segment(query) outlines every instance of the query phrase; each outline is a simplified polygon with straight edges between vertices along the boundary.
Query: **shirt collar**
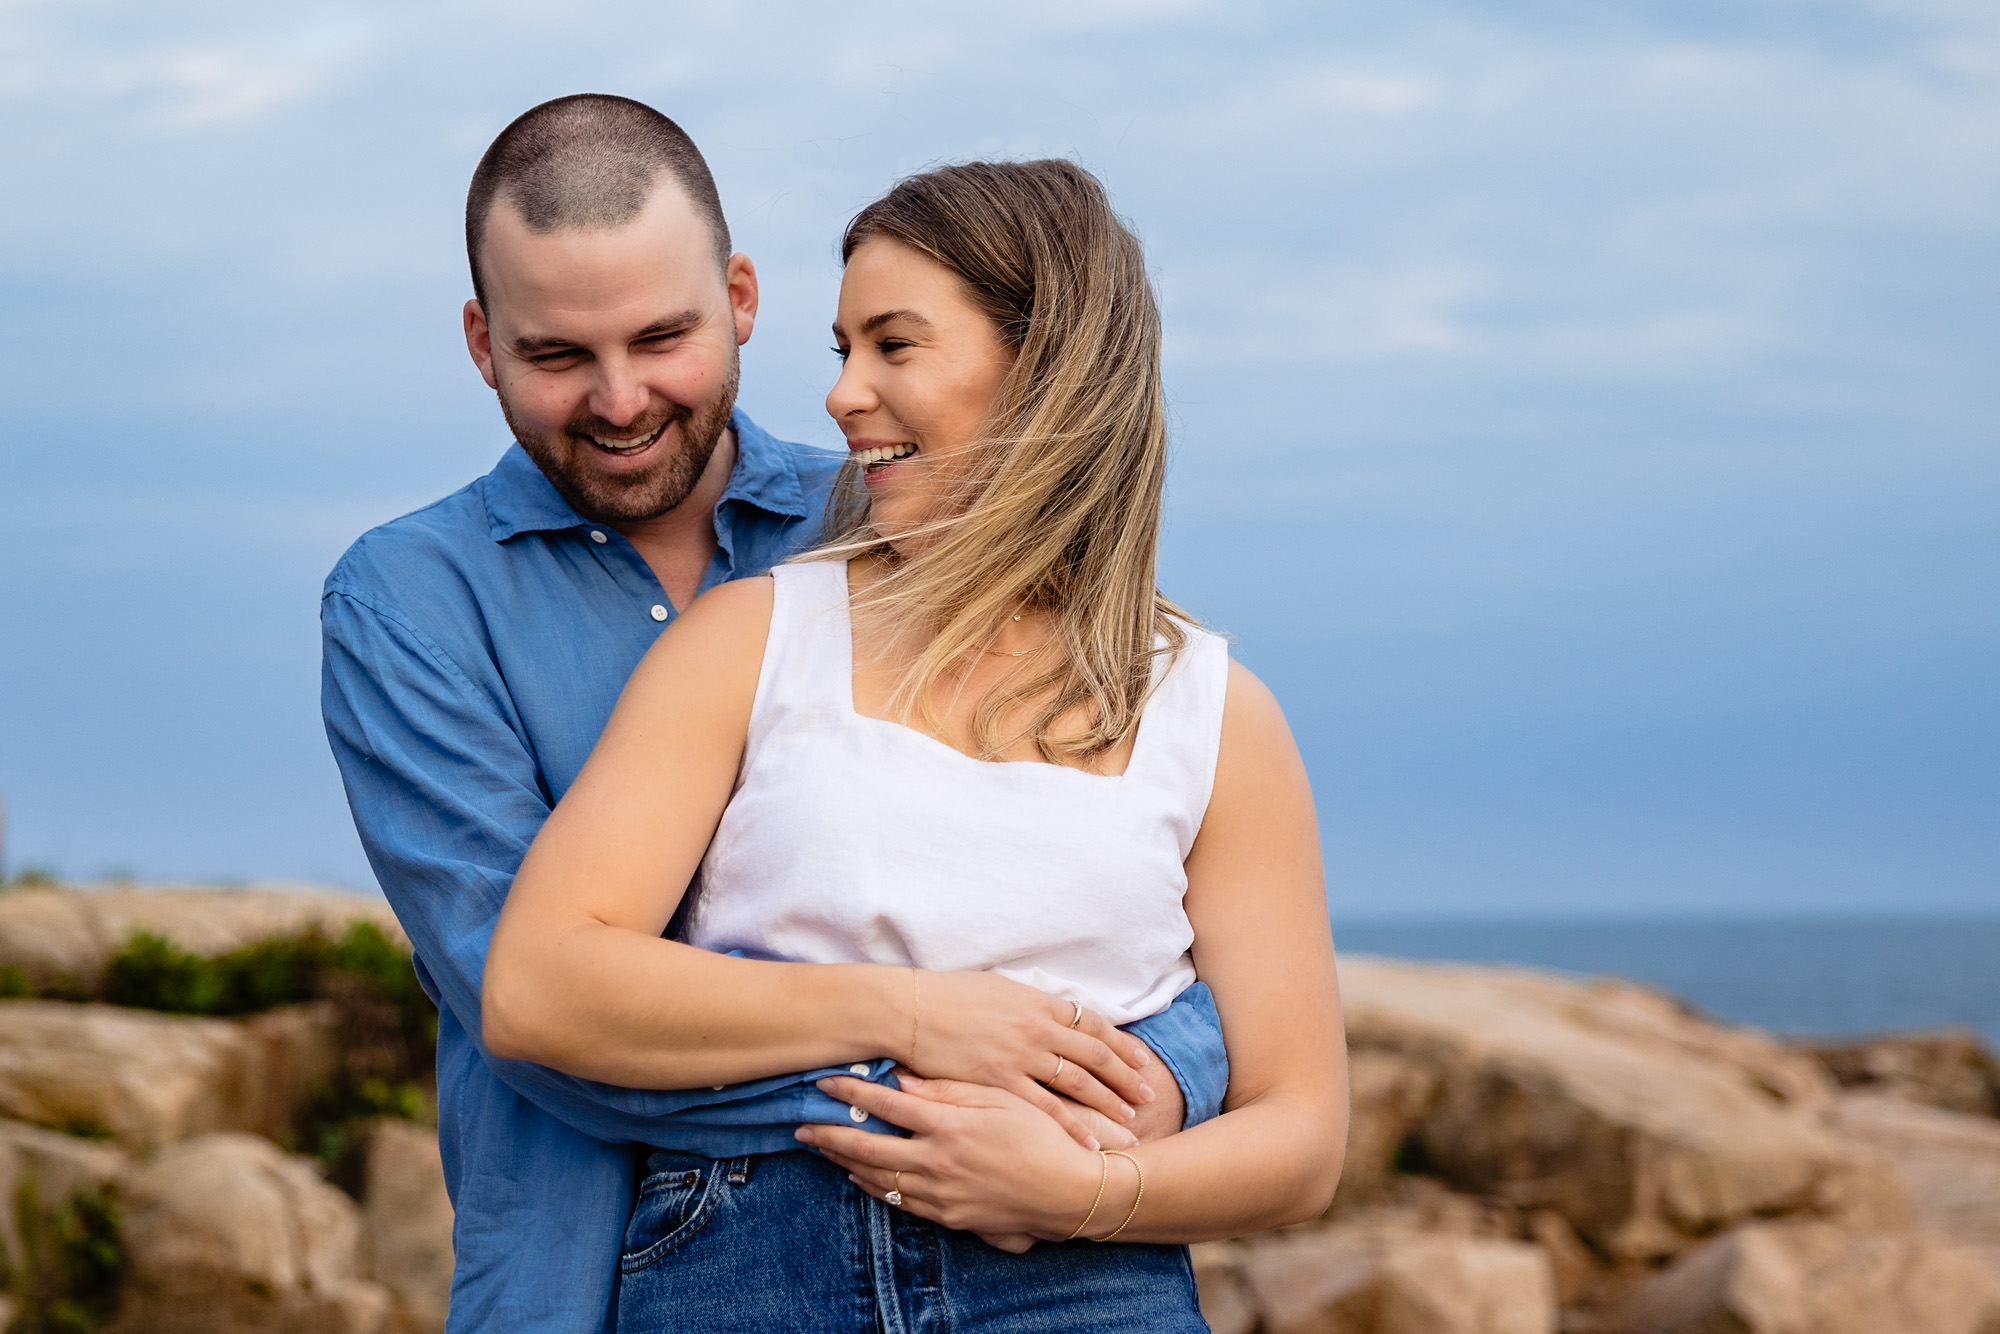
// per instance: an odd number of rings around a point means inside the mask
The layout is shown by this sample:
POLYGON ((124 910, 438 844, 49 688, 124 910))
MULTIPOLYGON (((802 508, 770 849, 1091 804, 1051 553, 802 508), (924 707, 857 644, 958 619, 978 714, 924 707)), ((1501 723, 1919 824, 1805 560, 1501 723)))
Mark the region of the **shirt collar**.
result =
POLYGON ((794 451, 772 437, 739 409, 732 413, 731 422, 737 437, 737 456, 731 477, 718 505, 741 500, 779 516, 803 519, 811 515, 794 451))
MULTIPOLYGON (((576 513, 517 442, 481 482, 492 540, 500 543, 526 532, 561 531, 583 526, 588 522, 576 513)), ((731 423, 737 438, 737 455, 728 484, 716 508, 737 500, 781 516, 808 518, 808 505, 794 456, 739 409, 732 412, 731 423)))

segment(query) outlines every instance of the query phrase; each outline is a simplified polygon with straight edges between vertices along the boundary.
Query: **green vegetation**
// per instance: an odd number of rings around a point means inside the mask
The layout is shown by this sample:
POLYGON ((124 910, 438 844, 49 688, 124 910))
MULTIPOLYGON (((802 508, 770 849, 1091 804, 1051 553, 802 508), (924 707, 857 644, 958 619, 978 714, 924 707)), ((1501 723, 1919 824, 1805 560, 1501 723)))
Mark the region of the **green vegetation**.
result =
POLYGON ((310 1000, 330 1001, 338 1014, 342 1069, 307 1102, 283 1147, 311 1153, 332 1167, 368 1121, 384 1114, 434 1122, 435 1104, 432 1088, 437 1024, 435 1009, 419 987, 409 956, 372 923, 354 923, 336 940, 316 931, 258 942, 211 959, 195 955, 156 935, 137 933, 107 966, 102 998, 121 1005, 185 1014, 238 1015, 310 1000))
POLYGON ((257 942, 214 958, 194 954, 157 935, 138 931, 106 966, 102 998, 115 1004, 174 1013, 220 1015, 252 1013, 359 987, 402 1009, 419 1004, 429 1013, 409 959, 372 923, 355 922, 335 941, 316 930, 257 942))
POLYGON ((0 888, 52 887, 59 884, 59 876, 52 868, 32 864, 20 867, 10 879, 0 879, 0 888))
MULTIPOLYGON (((419 985, 410 956, 373 924, 360 921, 333 938, 318 929, 255 943, 213 958, 197 955, 156 934, 136 932, 108 963, 98 986, 87 986, 76 977, 39 977, 18 966, 0 967, 0 1000, 30 998, 102 1002, 185 1015, 240 1016, 309 1001, 332 1007, 340 1067, 306 1102, 280 1145, 317 1156, 330 1171, 354 1148, 367 1123, 384 1115, 435 1122, 434 1067, 438 1015, 419 985)), ((88 1190, 48 1208, 27 1180, 12 1203, 22 1250, 11 1270, 0 1250, 0 1292, 14 1299, 19 1312, 4 1334, 90 1334, 115 1314, 125 1269, 117 1201, 109 1191, 88 1190)), ((85 1138, 108 1138, 111 1131, 91 1121, 77 1120, 55 1128, 85 1138)), ((31 869, 14 878, 12 885, 53 883, 31 869)))
MULTIPOLYGON (((281 1143, 289 1150, 314 1154, 330 1167, 339 1160, 369 1120, 385 1115, 435 1122, 434 1073, 437 1015, 418 983, 410 956, 372 923, 357 922, 335 939, 317 930, 257 942, 219 956, 204 958, 154 933, 137 932, 109 962, 94 994, 71 979, 35 980, 18 968, 0 969, 0 998, 100 1000, 123 1006, 187 1015, 238 1016, 309 1001, 330 1002, 336 1014, 341 1069, 314 1093, 281 1143)), ((102 1133, 97 1127, 80 1124, 63 1129, 86 1136, 102 1133)))
POLYGON ((120 1234, 122 1221, 115 1197, 107 1190, 86 1189, 50 1209, 43 1207, 32 1179, 21 1184, 14 1205, 24 1264, 7 1278, 7 1289, 21 1307, 7 1334, 90 1334, 115 1313, 127 1262, 120 1234))

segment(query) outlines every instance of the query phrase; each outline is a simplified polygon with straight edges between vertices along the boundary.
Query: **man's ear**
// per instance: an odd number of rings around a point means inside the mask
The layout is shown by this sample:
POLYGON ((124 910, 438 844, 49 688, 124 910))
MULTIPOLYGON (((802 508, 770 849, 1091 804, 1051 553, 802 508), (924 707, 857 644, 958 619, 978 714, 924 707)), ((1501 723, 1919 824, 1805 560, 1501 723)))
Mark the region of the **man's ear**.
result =
POLYGON ((725 272, 728 293, 739 346, 748 342, 752 333, 759 300, 758 281, 754 265, 748 256, 739 252, 730 257, 725 272))
POLYGON ((477 299, 469 299, 463 307, 464 332, 468 351, 488 387, 497 389, 491 342, 491 333, 483 307, 477 299))

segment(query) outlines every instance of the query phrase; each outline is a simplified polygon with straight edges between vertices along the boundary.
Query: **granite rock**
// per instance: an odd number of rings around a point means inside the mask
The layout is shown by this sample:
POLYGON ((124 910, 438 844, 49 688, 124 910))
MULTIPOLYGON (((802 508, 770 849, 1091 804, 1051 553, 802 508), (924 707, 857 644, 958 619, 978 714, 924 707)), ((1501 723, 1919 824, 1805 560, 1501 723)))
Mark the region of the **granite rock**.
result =
POLYGON ((0 1002, 0 1116, 52 1127, 106 1132, 130 1149, 146 1149, 212 1130, 252 1130, 274 1137, 284 1132, 298 1103, 337 1063, 337 1016, 324 1004, 289 1007, 243 1020, 175 1016, 95 1004, 16 1000, 0 1002))
MULTIPOLYGON (((112 1145, 9 1121, 0 1121, 0 1266, 0 1274, 20 1270, 29 1260, 20 1230, 30 1209, 44 1215, 83 1191, 108 1187, 129 1167, 128 1155, 112 1145)), ((0 1320, 0 1330, 10 1322, 0 1320)))
POLYGON ((0 894, 0 968, 19 968, 40 985, 67 979, 85 992, 95 990, 111 957, 139 931, 158 935, 197 955, 214 956, 266 939, 296 935, 315 928, 336 937, 355 921, 371 922, 406 949, 407 941, 385 901, 344 892, 303 887, 253 885, 228 889, 170 886, 77 889, 23 888, 0 894))
MULTIPOLYGON (((1834 1100, 1834 1084, 1812 1058, 1759 1033, 1709 1024, 1659 992, 1612 980, 1578 981, 1517 969, 1425 965, 1349 957, 1342 966, 1343 1003, 1357 1063, 1383 1051, 1432 1078, 1432 1093, 1413 1111, 1404 1095, 1421 1088, 1419 1077, 1399 1073, 1391 1104, 1422 1167, 1462 1191, 1557 1214, 1595 1251, 1612 1263, 1669 1257, 1742 1218, 1804 1211, 1872 1228, 1906 1221, 1908 1200, 1884 1156, 1830 1132, 1822 1115, 1834 1100)), ((1394 1137, 1363 1127, 1364 1144, 1394 1137)))
POLYGON ((360 1210, 344 1193, 324 1182, 309 1161, 284 1154, 268 1141, 250 1134, 214 1134, 172 1145, 125 1180, 122 1193, 126 1215, 124 1238, 129 1266, 121 1310, 105 1334, 380 1334, 393 1305, 388 1290, 363 1278, 360 1210))
POLYGON ((1845 1089, 1886 1095, 1937 1109, 1978 1116, 2000 1117, 2000 1062, 1969 1029, 1886 1035, 1857 1042, 1815 1044, 1807 1048, 1845 1089))
POLYGON ((1991 1334, 2000 1328, 2000 1279, 1975 1254, 1934 1234, 1910 1230, 1856 1235, 1829 1223, 1810 1222, 1746 1223, 1680 1257, 1672 1267, 1635 1291, 1602 1329, 1630 1334, 1991 1334))
POLYGON ((1830 1112, 1829 1123, 1843 1134, 1883 1152, 1894 1163, 1910 1193, 1915 1219, 1922 1225, 1972 1249, 2000 1274, 2000 1121, 1915 1105, 1896 1097, 1873 1094, 1856 1094, 1841 1098, 1830 1112))
POLYGON ((388 1289, 395 1303, 396 1327, 412 1334, 433 1334, 444 1327, 453 1269, 453 1210, 446 1190, 436 1131, 410 1122, 385 1118, 370 1125, 361 1149, 364 1162, 361 1200, 364 1247, 369 1275, 388 1289))
POLYGON ((1228 1274, 1239 1295, 1228 1300, 1249 1305, 1255 1324, 1236 1319, 1236 1328, 1270 1334, 1553 1334, 1558 1314, 1548 1260, 1541 1248, 1518 1241, 1410 1231, 1395 1227, 1337 1224, 1313 1229, 1299 1229, 1237 1243, 1237 1254, 1207 1267, 1212 1275, 1228 1274))

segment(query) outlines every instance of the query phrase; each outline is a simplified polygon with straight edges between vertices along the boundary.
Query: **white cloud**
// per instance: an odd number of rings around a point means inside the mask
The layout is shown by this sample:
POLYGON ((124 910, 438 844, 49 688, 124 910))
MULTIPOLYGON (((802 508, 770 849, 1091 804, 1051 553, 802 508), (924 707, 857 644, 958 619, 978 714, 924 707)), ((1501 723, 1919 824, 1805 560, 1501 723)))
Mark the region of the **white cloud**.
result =
POLYGON ((1376 73, 1346 69, 1328 69, 1302 79, 1293 85, 1292 96, 1299 104, 1381 116, 1399 115, 1427 108, 1438 100, 1439 91, 1433 80, 1403 75, 1376 73))
POLYGON ((0 87, 17 99, 60 103, 81 95, 117 117, 133 114, 169 130, 238 125, 324 92, 382 44, 381 27, 352 14, 311 18, 275 31, 229 30, 199 39, 137 44, 137 49, 122 49, 86 24, 33 23, 23 6, 0 29, 0 87))

